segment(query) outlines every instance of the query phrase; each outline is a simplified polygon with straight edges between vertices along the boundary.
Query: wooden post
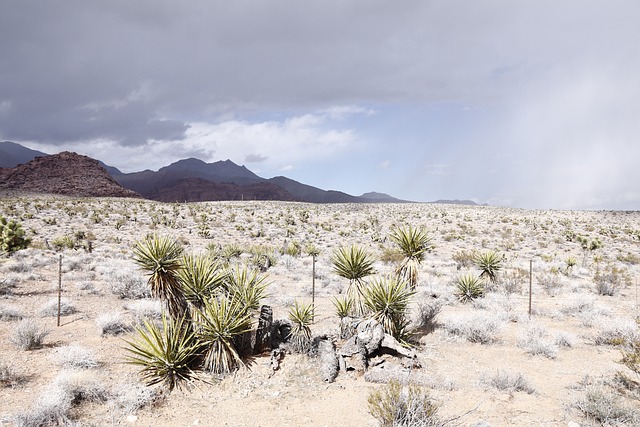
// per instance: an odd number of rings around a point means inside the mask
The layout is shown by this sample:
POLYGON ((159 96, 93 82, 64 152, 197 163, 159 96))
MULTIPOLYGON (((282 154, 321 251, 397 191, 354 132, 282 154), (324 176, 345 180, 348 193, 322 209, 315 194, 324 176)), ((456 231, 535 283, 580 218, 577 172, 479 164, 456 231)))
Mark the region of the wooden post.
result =
POLYGON ((533 262, 534 261, 530 260, 529 283, 529 305, 528 310, 529 318, 531 318, 532 312, 532 266, 533 262))
POLYGON ((59 260, 58 291, 58 301, 57 322, 57 326, 60 327, 61 307, 61 302, 62 284, 61 286, 62 280, 62 254, 60 254, 59 256, 59 260))
POLYGON ((312 318, 312 322, 316 321, 315 320, 315 273, 316 259, 316 255, 312 253, 312 260, 313 258, 312 265, 312 307, 313 311, 312 318))

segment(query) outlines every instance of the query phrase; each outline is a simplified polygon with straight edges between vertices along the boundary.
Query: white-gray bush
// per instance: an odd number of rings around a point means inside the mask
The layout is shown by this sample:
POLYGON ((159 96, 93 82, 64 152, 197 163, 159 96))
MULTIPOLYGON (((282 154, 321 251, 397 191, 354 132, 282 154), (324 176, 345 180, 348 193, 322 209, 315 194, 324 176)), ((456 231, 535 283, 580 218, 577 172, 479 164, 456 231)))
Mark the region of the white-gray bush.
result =
POLYGON ((640 332, 637 323, 632 320, 628 319, 614 318, 616 319, 608 319, 605 321, 601 321, 597 326, 598 330, 593 340, 596 345, 618 345, 624 342, 632 342, 640 339, 640 332))
POLYGON ((458 317, 445 319, 443 323, 443 329, 451 335, 463 337, 469 341, 483 344, 487 344, 495 342, 499 334, 504 327, 506 323, 504 319, 494 313, 474 313, 470 315, 461 315, 458 317))
POLYGON ((45 338, 49 333, 49 331, 45 329, 30 319, 24 319, 16 324, 10 338, 11 342, 19 348, 23 350, 29 350, 37 348, 41 346, 45 338))
POLYGON ((518 346, 526 350, 528 354, 535 355, 542 355, 551 359, 555 359, 557 357, 558 349, 552 338, 550 337, 546 328, 538 322, 534 321, 529 321, 523 325, 523 329, 518 336, 517 341, 518 346))
POLYGON ((504 370, 498 370, 496 373, 488 376, 483 376, 481 379, 481 383, 492 388, 510 393, 519 392, 524 392, 528 394, 533 394, 535 390, 528 380, 520 373, 514 373, 504 370))
POLYGON ((574 405, 587 419, 595 421, 601 425, 608 426, 635 426, 640 425, 640 412, 636 402, 629 402, 620 395, 615 393, 607 387, 601 384, 593 384, 587 386, 582 397, 575 401, 574 405))
POLYGON ((143 299, 127 302, 124 304, 124 308, 132 314, 136 323, 141 324, 143 319, 156 320, 160 320, 162 315, 162 304, 160 300, 154 299, 143 299))
POLYGON ((85 369, 97 367, 98 365, 95 354, 91 350, 72 343, 71 345, 63 346, 56 349, 52 356, 53 361, 64 368, 80 368, 85 369))
POLYGON ((67 298, 60 298, 60 305, 58 302, 58 297, 51 299, 41 306, 39 313, 42 317, 57 316, 59 310, 61 315, 67 315, 75 313, 76 309, 72 302, 67 298))
POLYGON ((24 316, 21 310, 13 305, 5 304, 0 304, 0 321, 6 321, 19 320, 23 318, 24 316))
POLYGON ((96 319, 96 323, 100 329, 102 335, 118 335, 130 331, 132 328, 130 324, 126 319, 123 313, 117 312, 111 312, 100 315, 96 319))

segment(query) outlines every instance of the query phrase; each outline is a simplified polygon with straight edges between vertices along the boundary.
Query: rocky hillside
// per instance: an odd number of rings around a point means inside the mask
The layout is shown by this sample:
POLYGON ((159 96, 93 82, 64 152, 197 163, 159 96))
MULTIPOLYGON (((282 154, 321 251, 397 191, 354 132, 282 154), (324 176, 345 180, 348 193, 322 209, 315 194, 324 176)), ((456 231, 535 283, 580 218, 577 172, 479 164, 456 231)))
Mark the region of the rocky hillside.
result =
POLYGON ((115 181, 96 159, 70 152, 62 152, 58 154, 41 157, 37 157, 25 164, 21 164, 13 168, 0 169, 0 190, 12 190, 24 192, 57 194, 80 197, 141 197, 138 193, 123 187, 115 181))
POLYGON ((218 183, 199 178, 187 178, 164 187, 155 192, 148 194, 147 197, 154 200, 165 202, 186 202, 236 200, 269 200, 292 201, 300 201, 285 190, 275 185, 268 182, 261 182, 243 185, 231 183, 218 183))

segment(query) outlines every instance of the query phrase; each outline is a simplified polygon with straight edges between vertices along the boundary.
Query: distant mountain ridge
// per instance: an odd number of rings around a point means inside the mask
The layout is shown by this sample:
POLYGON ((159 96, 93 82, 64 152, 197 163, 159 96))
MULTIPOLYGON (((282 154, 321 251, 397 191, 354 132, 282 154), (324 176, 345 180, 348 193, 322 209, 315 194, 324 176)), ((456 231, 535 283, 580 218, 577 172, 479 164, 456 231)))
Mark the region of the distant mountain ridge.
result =
MULTIPOLYGON (((187 158, 175 162, 161 168, 157 171, 147 170, 131 173, 125 173, 96 159, 97 167, 106 171, 110 179, 120 186, 128 190, 136 197, 141 196, 153 200, 173 202, 220 200, 273 200, 296 201, 315 203, 408 203, 384 193, 370 192, 357 196, 334 190, 325 190, 305 184, 283 176, 266 179, 257 175, 244 166, 240 166, 229 160, 222 160, 210 163, 194 158, 187 158)), ((15 168, 38 157, 43 158, 51 155, 25 147, 16 143, 6 141, 0 143, 0 168, 15 168)), ((432 203, 443 203, 475 205, 474 201, 440 200, 432 203)), ((0 169, 0 177, 9 176, 6 169, 0 169)), ((68 185, 64 185, 63 194, 67 194, 72 191, 68 185)), ((54 193, 55 188, 42 184, 42 188, 48 188, 54 193)), ((90 168, 85 167, 84 172, 88 172, 90 168)), ((102 172, 96 171, 98 175, 102 176, 102 172)))

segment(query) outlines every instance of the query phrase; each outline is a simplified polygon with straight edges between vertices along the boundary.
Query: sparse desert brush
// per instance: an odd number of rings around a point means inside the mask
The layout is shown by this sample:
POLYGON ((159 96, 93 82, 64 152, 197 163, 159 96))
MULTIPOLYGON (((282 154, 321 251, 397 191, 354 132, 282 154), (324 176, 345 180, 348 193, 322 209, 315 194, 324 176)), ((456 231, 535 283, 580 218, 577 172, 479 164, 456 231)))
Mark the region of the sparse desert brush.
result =
POLYGON ((109 335, 117 335, 129 332, 132 328, 130 324, 126 319, 123 313, 119 312, 110 312, 99 315, 96 319, 96 323, 100 330, 102 336, 109 335))
POLYGON ((12 305, 6 304, 0 304, 0 321, 8 321, 19 320, 23 318, 24 316, 23 312, 17 307, 12 305))
POLYGON ((122 299, 134 299, 147 298, 151 296, 151 293, 146 281, 137 271, 129 266, 121 269, 114 269, 105 274, 111 291, 115 295, 122 299))
POLYGON ((142 299, 128 302, 124 304, 124 308, 132 314, 136 323, 141 324, 143 319, 154 320, 160 320, 162 315, 162 303, 156 299, 142 299))
POLYGON ((545 293, 551 296, 556 296, 560 294, 562 290, 563 285, 561 275, 556 271, 551 271, 547 272, 543 272, 537 275, 536 276, 536 282, 541 286, 545 293))
POLYGON ((21 383, 24 379, 24 377, 16 371, 12 365, 3 361, 0 361, 0 387, 12 387, 21 383))
POLYGON ((602 269, 598 268, 594 276, 594 281, 596 292, 600 295, 609 296, 613 296, 624 286, 630 284, 631 280, 626 270, 618 267, 613 264, 610 264, 602 269))
POLYGON ((461 337, 471 342, 483 344, 490 344, 497 341, 499 334, 505 325, 505 321, 498 316, 492 313, 475 313, 468 315, 463 315, 453 318, 447 318, 442 322, 442 326, 445 331, 452 335, 461 337))
POLYGON ((546 328, 538 322, 534 321, 530 321, 522 325, 524 329, 520 331, 517 341, 519 347, 524 349, 528 354, 535 355, 541 355, 554 360, 557 356, 558 349, 552 337, 550 337, 546 328))
POLYGON ((593 340, 596 345, 622 345, 628 342, 632 342, 640 339, 640 331, 637 323, 629 319, 614 318, 603 321, 597 326, 598 331, 594 337, 593 340))
POLYGON ((85 369, 97 367, 98 363, 95 354, 89 349, 72 343, 71 345, 63 346, 56 349, 52 356, 52 360, 57 364, 65 368, 78 368, 85 369))
POLYGON ((12 343, 17 347, 23 350, 32 350, 41 347, 45 337, 49 334, 49 331, 39 325, 30 319, 24 319, 17 323, 14 328, 10 338, 12 343))
POLYGON ((67 298, 62 297, 58 302, 58 298, 53 298, 48 301, 39 308, 39 314, 43 317, 53 316, 57 316, 58 312, 62 315, 67 315, 75 313, 77 311, 75 307, 71 301, 67 298))
POLYGON ((559 331, 554 336, 554 344, 560 347, 564 347, 569 348, 574 347, 575 343, 577 339, 575 335, 567 332, 559 331))
POLYGON ((481 383, 492 388, 509 393, 522 392, 529 394, 535 393, 535 389, 525 377, 520 373, 515 373, 505 370, 497 370, 494 374, 488 375, 484 375, 481 379, 481 383))
POLYGON ((583 396, 576 400, 573 405, 576 408, 589 420, 595 421, 602 425, 609 426, 631 426, 640 424, 640 412, 638 409, 637 402, 630 401, 603 384, 591 384, 586 386, 583 396))
POLYGON ((414 323, 416 327, 420 329, 433 330, 436 325, 436 317, 440 312, 445 303, 442 299, 430 299, 418 303, 414 323))
POLYGON ((473 250, 460 250, 453 255, 453 261, 455 261, 457 265, 457 270, 465 269, 471 267, 475 265, 475 260, 477 256, 477 252, 473 250))
POLYGON ((397 380, 392 380, 386 385, 371 392, 367 399, 368 409, 372 416, 377 419, 382 427, 419 427, 442 426, 443 422, 438 417, 439 408, 426 389, 414 384, 403 386, 397 380))

